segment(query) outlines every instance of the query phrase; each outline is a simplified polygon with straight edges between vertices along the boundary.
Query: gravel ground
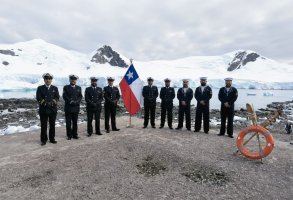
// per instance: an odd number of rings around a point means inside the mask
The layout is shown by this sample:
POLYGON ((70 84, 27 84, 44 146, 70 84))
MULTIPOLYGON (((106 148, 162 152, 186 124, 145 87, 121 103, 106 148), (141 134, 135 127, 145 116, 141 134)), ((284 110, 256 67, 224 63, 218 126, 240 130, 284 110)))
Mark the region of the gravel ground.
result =
POLYGON ((212 129, 209 134, 189 132, 185 130, 179 131, 167 129, 141 129, 142 120, 137 118, 133 119, 134 128, 125 128, 128 120, 126 117, 119 117, 118 122, 121 132, 113 132, 99 136, 86 137, 86 128, 84 123, 79 126, 80 139, 68 141, 65 138, 65 128, 61 127, 57 129, 57 145, 49 143, 45 146, 39 146, 39 131, 1 136, 0 141, 0 199, 104 199, 253 199, 293 199, 293 146, 288 143, 286 138, 276 139, 276 149, 265 159, 263 165, 258 161, 252 161, 240 156, 234 156, 233 153, 236 149, 234 139, 216 136, 218 129, 212 129))

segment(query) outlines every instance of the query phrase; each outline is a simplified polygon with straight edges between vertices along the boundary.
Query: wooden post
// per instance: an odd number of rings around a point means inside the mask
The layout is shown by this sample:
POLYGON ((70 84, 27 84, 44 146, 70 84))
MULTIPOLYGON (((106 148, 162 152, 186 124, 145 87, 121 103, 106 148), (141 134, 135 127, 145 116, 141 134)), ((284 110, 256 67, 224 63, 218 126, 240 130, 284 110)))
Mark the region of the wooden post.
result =
MULTIPOLYGON (((252 115, 253 115, 252 119, 253 125, 257 125, 257 118, 256 113, 254 109, 253 104, 251 105, 252 111, 252 115)), ((260 139, 259 134, 260 133, 256 132, 257 140, 258 140, 259 150, 260 155, 261 154, 262 148, 260 143, 260 139)), ((261 157, 261 163, 263 163, 263 159, 261 157)))
MULTIPOLYGON (((276 111, 275 111, 273 115, 269 116, 267 120, 266 120, 262 123, 259 125, 265 128, 273 123, 276 119, 277 118, 281 115, 282 111, 280 110, 276 111)), ((252 121, 253 125, 257 125, 257 120, 256 113, 253 107, 253 105, 247 104, 246 103, 247 112, 249 113, 249 117, 252 121)), ((253 137, 257 136, 258 144, 259 148, 259 152, 263 151, 260 143, 260 138, 258 132, 255 132, 248 140, 243 143, 243 145, 246 145, 253 137)), ((233 154, 235 155, 240 151, 238 150, 233 154)), ((261 158, 261 163, 263 163, 263 161, 261 158)))

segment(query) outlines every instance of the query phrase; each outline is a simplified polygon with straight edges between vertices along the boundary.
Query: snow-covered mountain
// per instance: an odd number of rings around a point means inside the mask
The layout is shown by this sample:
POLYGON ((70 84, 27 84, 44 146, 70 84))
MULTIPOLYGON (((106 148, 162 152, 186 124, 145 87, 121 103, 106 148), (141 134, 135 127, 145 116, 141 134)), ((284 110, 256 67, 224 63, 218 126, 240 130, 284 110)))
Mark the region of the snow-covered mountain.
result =
MULTIPOLYGON (((99 81, 101 85, 105 85, 107 76, 115 76, 117 86, 127 69, 130 60, 108 46, 104 46, 90 54, 84 54, 77 52, 67 50, 39 39, 29 41, 13 44, 4 44, 0 45, 0 90, 23 89, 33 89, 44 82, 40 76, 46 72, 50 72, 55 76, 53 84, 60 85, 68 84, 68 74, 76 74, 80 77, 79 84, 84 85, 89 84, 89 77, 95 75, 101 77, 99 81)), ((167 77, 171 78, 174 86, 181 86, 181 79, 186 78, 190 78, 192 87, 198 85, 198 80, 200 76, 207 76, 209 79, 209 84, 216 88, 222 87, 224 83, 223 79, 229 76, 235 79, 233 83, 237 88, 276 89, 293 89, 293 66, 288 64, 280 63, 262 56, 255 52, 248 50, 240 50, 218 56, 196 56, 173 60, 163 60, 144 62, 134 61, 135 66, 141 79, 144 80, 150 76, 155 77, 157 86, 163 85, 163 79, 167 77)))

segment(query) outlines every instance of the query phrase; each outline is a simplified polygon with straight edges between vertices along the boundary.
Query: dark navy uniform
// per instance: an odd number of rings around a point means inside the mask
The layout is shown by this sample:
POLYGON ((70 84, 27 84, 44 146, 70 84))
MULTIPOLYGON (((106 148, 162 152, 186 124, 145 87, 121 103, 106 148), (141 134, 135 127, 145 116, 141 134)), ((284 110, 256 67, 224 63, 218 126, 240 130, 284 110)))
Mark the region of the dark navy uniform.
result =
POLYGON ((190 88, 186 88, 186 92, 185 93, 184 88, 180 88, 177 93, 177 98, 179 101, 179 121, 177 129, 181 129, 183 127, 184 115, 185 113, 186 121, 186 127, 189 131, 191 129, 191 125, 190 104, 193 97, 193 90, 190 88), (185 105, 182 103, 185 102, 185 105))
POLYGON ((233 127, 234 109, 234 103, 237 99, 238 95, 238 92, 236 88, 232 87, 226 88, 227 87, 222 87, 219 91, 218 97, 221 102, 221 127, 219 136, 220 135, 224 135, 226 131, 226 118, 228 118, 227 133, 229 136, 233 136, 233 127), (224 105, 227 101, 229 105, 229 107, 227 107, 224 105))
POLYGON ((102 104, 103 98, 103 93, 102 88, 98 87, 96 87, 90 86, 92 87, 87 87, 85 91, 85 100, 87 104, 86 106, 87 114, 87 131, 89 136, 92 135, 93 131, 92 123, 93 119, 93 116, 95 116, 95 126, 96 134, 101 134, 100 131, 100 115, 102 107, 101 102, 102 104))
POLYGON ((39 112, 41 124, 41 141, 44 145, 48 140, 47 133, 47 129, 48 119, 49 121, 49 139, 51 142, 55 141, 55 124, 57 113, 57 100, 58 102, 60 96, 59 95, 58 88, 52 85, 48 86, 44 85, 37 87, 36 97, 39 104, 39 112))
POLYGON ((74 138, 78 138, 77 127, 78 116, 80 109, 80 103, 82 99, 82 90, 80 86, 74 85, 65 85, 63 89, 63 98, 65 102, 65 107, 64 107, 66 122, 66 127, 67 135, 68 139, 74 138))
POLYGON ((108 86, 104 87, 105 109, 105 128, 108 132, 110 128, 109 121, 110 115, 111 117, 111 124, 112 130, 118 130, 116 126, 116 112, 117 104, 120 98, 120 93, 118 88, 113 86, 108 86))
POLYGON ((151 86, 147 85, 149 86, 144 86, 142 91, 142 95, 144 98, 144 127, 147 127, 148 125, 149 119, 149 115, 151 115, 150 120, 151 126, 154 127, 155 127, 155 117, 156 103, 156 99, 158 96, 158 88, 155 86, 151 86))
POLYGON ((208 86, 200 86, 196 88, 195 93, 195 98, 197 101, 196 113, 195 124, 195 132, 199 132, 201 128, 201 125, 202 119, 203 117, 204 131, 206 133, 210 132, 209 131, 209 101, 212 97, 212 89, 208 86), (204 105, 199 102, 204 101, 204 105), (203 92, 202 90, 203 88, 203 92))
POLYGON ((161 105, 161 122, 160 127, 164 127, 166 115, 166 111, 167 112, 168 118, 168 125, 171 129, 172 127, 172 123, 173 115, 172 110, 173 112, 173 100, 175 97, 175 91, 173 87, 162 87, 160 91, 161 105))

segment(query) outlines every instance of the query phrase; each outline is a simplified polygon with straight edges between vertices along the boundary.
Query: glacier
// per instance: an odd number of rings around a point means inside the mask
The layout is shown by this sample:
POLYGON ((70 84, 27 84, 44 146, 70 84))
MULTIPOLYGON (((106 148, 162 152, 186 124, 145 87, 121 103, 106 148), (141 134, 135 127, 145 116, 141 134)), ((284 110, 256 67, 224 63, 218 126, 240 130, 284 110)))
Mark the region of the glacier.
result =
MULTIPOLYGON (((122 67, 112 66, 108 63, 102 64, 91 62, 91 60, 96 51, 86 54, 74 51, 68 50, 40 39, 34 39, 34 40, 12 44, 0 44, 0 50, 11 51, 7 54, 0 53, 0 91, 17 90, 23 89, 28 90, 35 88, 43 83, 41 75, 46 72, 51 72, 54 76, 53 84, 59 86, 68 84, 68 74, 76 74, 80 77, 78 85, 90 85, 89 77, 94 75, 99 77, 99 85, 104 86, 106 83, 106 76, 114 76, 116 80, 114 84, 118 85, 127 69, 122 67)), ((234 77, 233 85, 237 88, 242 89, 262 89, 293 90, 293 66, 263 57, 247 64, 238 69, 231 71, 227 70, 230 62, 235 58, 235 54, 241 50, 232 52, 217 56, 195 56, 172 60, 142 61, 134 61, 134 65, 141 79, 145 82, 147 77, 152 76, 155 80, 155 84, 160 87, 164 85, 163 80, 168 77, 172 79, 172 85, 176 87, 181 87, 181 80, 185 78, 190 79, 190 87, 196 87, 199 83, 199 77, 207 75, 209 84, 212 88, 219 88, 223 86, 225 77, 234 77)), ((129 59, 122 55, 121 56, 129 65, 129 59)), ((246 52, 253 52, 250 49, 246 52)))

